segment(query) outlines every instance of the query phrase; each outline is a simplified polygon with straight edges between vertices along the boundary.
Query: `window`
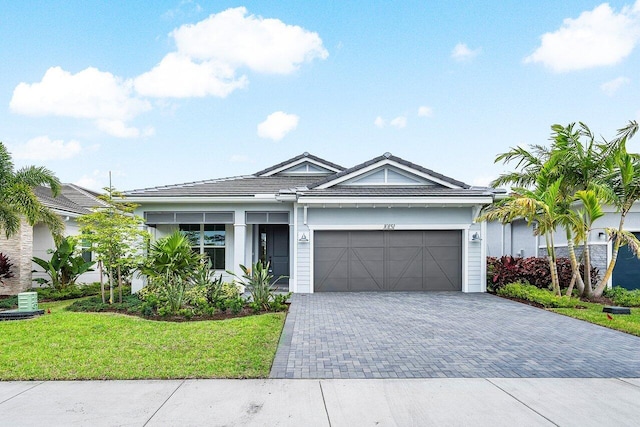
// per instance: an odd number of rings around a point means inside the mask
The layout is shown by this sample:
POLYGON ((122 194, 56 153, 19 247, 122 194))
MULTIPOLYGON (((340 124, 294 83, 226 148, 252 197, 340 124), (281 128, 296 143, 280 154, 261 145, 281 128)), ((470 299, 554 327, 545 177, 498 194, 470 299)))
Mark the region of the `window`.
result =
POLYGON ((193 250, 198 253, 206 255, 211 261, 213 269, 225 269, 225 224, 180 224, 179 228, 182 233, 189 240, 193 250))
POLYGON ((81 242, 81 255, 84 261, 87 262, 91 262, 92 260, 92 253, 91 248, 92 250, 91 243, 86 239, 82 239, 81 242))

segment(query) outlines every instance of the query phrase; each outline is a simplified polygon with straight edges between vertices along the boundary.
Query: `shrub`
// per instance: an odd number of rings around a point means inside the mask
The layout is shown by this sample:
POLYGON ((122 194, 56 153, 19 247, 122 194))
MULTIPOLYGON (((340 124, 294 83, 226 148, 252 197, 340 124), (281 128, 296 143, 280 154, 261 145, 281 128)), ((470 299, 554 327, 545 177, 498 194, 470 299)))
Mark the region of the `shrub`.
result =
POLYGON ((613 303, 619 306, 632 307, 640 307, 640 289, 630 290, 617 286, 610 289, 605 289, 604 296, 611 299, 613 303))
POLYGON ((143 302, 139 299, 137 295, 133 294, 134 295, 127 295, 123 296, 123 302, 111 304, 103 303, 101 296, 96 296, 82 300, 76 301, 67 307, 65 310, 77 312, 92 312, 115 311, 125 311, 131 313, 135 313, 142 312, 142 306, 143 302))
POLYGON ((32 288, 32 291, 37 292, 40 300, 46 300, 51 301, 64 300, 96 295, 100 293, 100 282, 96 282, 91 284, 81 285, 75 284, 59 290, 52 288, 32 288))
POLYGON ((74 285, 79 276, 84 273, 90 271, 95 262, 87 262, 76 250, 76 240, 72 237, 65 237, 60 242, 54 251, 50 251, 51 257, 49 261, 36 257, 32 258, 33 262, 39 265, 49 277, 49 280, 41 278, 33 279, 39 284, 49 286, 57 290, 62 290, 74 285))
POLYGON ((15 296, 11 296, 7 298, 0 299, 0 310, 10 309, 14 309, 18 307, 18 298, 16 294, 15 296))
POLYGON ((548 290, 539 288, 533 285, 519 282, 515 282, 506 284, 498 289, 497 294, 504 297, 515 298, 522 300, 530 301, 541 305, 547 308, 573 308, 580 305, 580 300, 572 297, 568 297, 564 296, 558 297, 548 290))
POLYGON ((264 311, 276 311, 276 305, 282 309, 282 304, 278 303, 274 304, 276 295, 275 292, 276 289, 275 284, 286 276, 281 276, 274 280, 274 276, 269 273, 269 264, 264 265, 261 261, 257 261, 250 269, 243 265, 239 265, 243 273, 241 277, 230 271, 226 272, 239 279, 240 284, 246 287, 250 294, 251 298, 251 307, 255 312, 264 311))
MULTIPOLYGON (((518 282, 526 282, 539 288, 548 288, 551 283, 551 276, 548 259, 540 257, 516 258, 509 256, 498 257, 487 257, 487 286, 489 290, 496 291, 503 286, 509 283, 518 282)), ((557 258, 556 262, 560 287, 567 288, 570 284, 572 273, 571 264, 569 258, 557 258)), ((592 266, 591 273, 592 281, 599 276, 599 270, 592 266)), ((580 273, 584 274, 584 266, 580 265, 580 273)))
POLYGON ((0 252, 0 285, 4 285, 4 280, 12 278, 14 275, 11 270, 12 264, 7 256, 0 252))

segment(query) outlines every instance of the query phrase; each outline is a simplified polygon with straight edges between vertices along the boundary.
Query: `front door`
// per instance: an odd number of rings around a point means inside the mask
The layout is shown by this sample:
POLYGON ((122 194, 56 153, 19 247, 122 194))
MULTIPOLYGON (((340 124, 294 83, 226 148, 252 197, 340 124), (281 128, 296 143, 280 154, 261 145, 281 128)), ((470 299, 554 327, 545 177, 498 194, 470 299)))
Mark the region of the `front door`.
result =
MULTIPOLYGON (((259 226, 260 245, 260 260, 264 263, 269 262, 271 273, 276 279, 281 276, 289 276, 289 226, 285 224, 279 225, 263 225, 259 226)), ((287 285, 289 282, 288 277, 278 281, 278 284, 287 285)))

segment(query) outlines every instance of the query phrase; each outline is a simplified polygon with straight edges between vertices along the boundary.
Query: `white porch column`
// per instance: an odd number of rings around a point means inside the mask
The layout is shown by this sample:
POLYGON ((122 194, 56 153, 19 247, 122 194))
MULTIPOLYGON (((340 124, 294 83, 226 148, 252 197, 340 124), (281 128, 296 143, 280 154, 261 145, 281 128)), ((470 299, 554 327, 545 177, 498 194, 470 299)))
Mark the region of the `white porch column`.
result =
MULTIPOLYGON (((233 268, 230 270, 241 276, 242 275, 242 271, 239 266, 241 264, 246 266, 245 254, 245 250, 246 224, 242 223, 235 223, 234 226, 234 245, 233 268)), ((242 218, 244 221, 244 216, 242 218)))

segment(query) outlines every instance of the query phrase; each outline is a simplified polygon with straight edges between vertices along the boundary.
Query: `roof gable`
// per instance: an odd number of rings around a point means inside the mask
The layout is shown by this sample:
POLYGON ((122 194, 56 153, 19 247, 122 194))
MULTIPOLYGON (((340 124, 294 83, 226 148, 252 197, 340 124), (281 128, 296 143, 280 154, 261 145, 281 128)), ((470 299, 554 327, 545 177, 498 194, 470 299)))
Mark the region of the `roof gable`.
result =
POLYGON ((345 168, 315 156, 307 152, 258 172, 253 175, 263 177, 278 175, 291 176, 316 176, 331 175, 343 171, 345 168))
POLYGON ((336 186, 362 185, 371 186, 435 186, 453 189, 467 189, 471 187, 463 182, 458 181, 395 156, 390 153, 386 153, 371 160, 338 173, 314 184, 309 188, 324 189, 336 186))

